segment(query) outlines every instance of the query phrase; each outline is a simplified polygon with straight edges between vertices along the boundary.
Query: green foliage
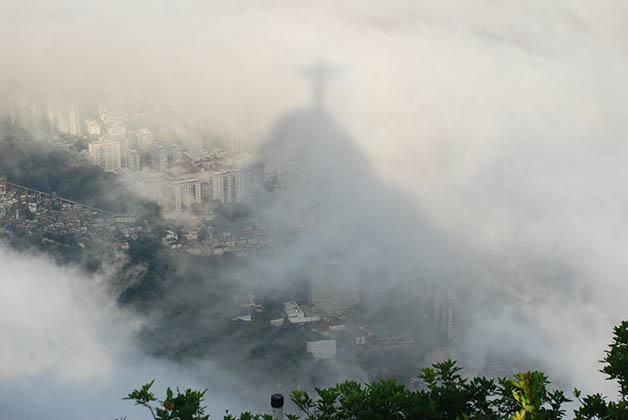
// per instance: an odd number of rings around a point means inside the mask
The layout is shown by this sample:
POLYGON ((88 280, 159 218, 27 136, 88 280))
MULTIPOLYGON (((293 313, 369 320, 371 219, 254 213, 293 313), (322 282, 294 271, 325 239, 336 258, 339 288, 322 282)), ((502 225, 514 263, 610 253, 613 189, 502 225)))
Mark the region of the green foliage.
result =
MULTIPOLYGON (((541 371, 517 374, 514 380, 500 379, 498 383, 490 379, 482 378, 464 379, 454 361, 446 361, 421 370, 420 376, 425 382, 427 390, 411 391, 393 379, 364 384, 348 381, 329 388, 315 388, 316 397, 312 398, 305 390, 293 390, 289 397, 303 415, 304 420, 397 420, 411 419, 442 420, 458 419, 463 420, 500 420, 504 419, 521 420, 527 419, 556 420, 563 418, 562 404, 568 401, 561 391, 548 392, 548 379, 541 371)), ((202 394, 181 394, 180 400, 173 399, 170 389, 163 403, 164 408, 153 410, 149 404, 157 400, 149 391, 152 382, 133 392, 126 398, 135 400, 136 404, 148 407, 155 419, 186 419, 190 417, 158 417, 179 413, 164 404, 168 401, 173 401, 180 405, 192 400, 196 410, 202 394), (169 408, 169 413, 163 410, 169 408)), ((246 412, 237 417, 227 413, 222 420, 270 420, 270 415, 254 414, 246 412)), ((289 413, 288 420, 297 420, 302 417, 289 413)))
POLYGON ((613 341, 606 352, 606 356, 602 362, 606 364, 601 371, 607 375, 609 380, 616 380, 620 387, 620 392, 624 401, 628 395, 628 321, 624 321, 618 326, 614 327, 614 337, 613 341))
POLYGON ((601 371, 607 375, 609 380, 617 380, 620 394, 619 401, 606 401, 605 397, 598 393, 581 397, 581 392, 577 389, 574 390, 574 394, 581 404, 581 407, 575 411, 575 420, 612 419, 628 419, 628 321, 623 321, 619 326, 614 327, 614 333, 613 340, 606 352, 606 356, 601 362, 605 364, 601 371))
POLYGON ((513 387, 511 390, 513 397, 520 409, 512 415, 512 419, 516 420, 523 419, 528 415, 540 420, 559 419, 563 417, 565 412, 561 408, 562 404, 569 401, 559 389, 553 392, 548 392, 546 387, 549 383, 546 376, 542 372, 534 371, 535 372, 519 373, 511 383, 513 387))
POLYGON ((224 415, 223 420, 272 420, 272 416, 271 415, 263 414, 255 414, 248 412, 244 412, 239 415, 241 416, 234 416, 227 411, 228 412, 224 415))
MULTIPOLYGON (((312 398, 305 390, 293 390, 289 397, 303 415, 303 420, 404 420, 408 419, 435 420, 558 420, 564 418, 563 404, 569 401, 561 390, 548 391, 550 382, 544 373, 537 371, 516 374, 514 379, 499 378, 495 380, 479 377, 468 379, 460 375, 461 368, 449 360, 420 370, 419 376, 427 388, 416 391, 410 390, 393 379, 364 384, 348 381, 329 388, 315 389, 316 397, 312 398)), ((582 397, 581 392, 576 389, 574 393, 581 406, 573 412, 576 420, 615 420, 628 419, 628 320, 614 328, 614 336, 604 359, 602 372, 607 374, 609 380, 617 380, 620 391, 620 400, 609 402, 599 393, 582 397)), ((155 420, 208 420, 201 403, 204 392, 187 390, 184 394, 177 391, 177 397, 169 390, 161 408, 154 408, 151 404, 158 400, 150 391, 151 382, 134 391, 127 398, 149 408, 155 420)), ((238 417, 227 413, 222 420, 270 420, 272 416, 245 412, 238 417)), ((299 415, 287 414, 288 420, 300 420, 299 415)))
POLYGON ((531 372, 520 374, 513 380, 502 379, 497 383, 491 379, 477 377, 470 380, 463 378, 460 374, 461 368, 457 367, 455 361, 446 361, 421 370, 419 377, 424 380, 427 390, 412 391, 392 380, 384 380, 368 384, 363 386, 354 382, 347 382, 328 389, 315 389, 318 395, 317 399, 312 399, 307 392, 299 390, 292 392, 291 399, 304 414, 306 420, 332 419, 336 420, 365 419, 380 420, 389 419, 431 419, 435 420, 458 419, 524 419, 528 415, 537 419, 561 419, 565 412, 559 408, 567 400, 561 391, 549 392, 546 387, 549 383, 541 372, 531 372))
POLYGON ((175 396, 171 388, 167 388, 165 400, 159 401, 150 390, 155 381, 153 380, 140 388, 132 391, 124 400, 134 400, 136 405, 140 405, 146 407, 150 412, 154 420, 208 420, 210 416, 205 414, 205 408, 202 404, 203 398, 206 390, 200 391, 188 389, 182 392, 177 388, 175 396))

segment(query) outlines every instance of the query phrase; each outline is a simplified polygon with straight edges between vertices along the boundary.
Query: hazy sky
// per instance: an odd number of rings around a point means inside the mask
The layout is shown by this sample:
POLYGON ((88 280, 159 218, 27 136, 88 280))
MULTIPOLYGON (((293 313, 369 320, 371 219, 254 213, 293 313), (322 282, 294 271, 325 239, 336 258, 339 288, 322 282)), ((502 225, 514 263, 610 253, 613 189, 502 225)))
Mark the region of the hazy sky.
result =
MULTIPOLYGON (((325 107, 372 165, 378 180, 407 195, 434 227, 455 244, 469 263, 469 276, 480 291, 504 283, 510 292, 491 314, 477 310, 478 323, 470 333, 469 346, 479 352, 494 343, 523 347, 552 367, 549 373, 566 382, 572 381, 589 391, 596 388, 612 392, 612 385, 604 382, 597 362, 610 338, 610 327, 627 316, 625 297, 628 266, 628 201, 625 189, 628 179, 628 94, 628 4, 621 0, 508 2, 491 0, 393 1, 292 1, 221 2, 197 1, 6 1, 0 2, 0 80, 6 88, 79 98, 102 93, 164 96, 175 104, 174 112, 190 120, 266 138, 275 119, 310 102, 309 82, 302 72, 316 62, 324 62, 334 69, 325 96, 325 107)), ((120 318, 89 319, 93 311, 72 299, 72 286, 49 291, 64 306, 40 301, 42 267, 11 255, 1 248, 2 280, 24 279, 2 292, 3 322, 13 339, 0 345, 0 386, 5 389, 17 379, 46 389, 91 378, 109 378, 117 357, 101 339, 120 318), (67 338, 65 325, 96 333, 79 334, 77 358, 88 352, 91 358, 80 364, 69 363, 60 339, 45 354, 29 350, 48 346, 49 338, 17 300, 28 297, 50 323, 50 330, 67 338), (58 313, 56 307, 74 307, 78 310, 58 313)), ((74 278, 77 273, 60 273, 59 278, 74 278)))

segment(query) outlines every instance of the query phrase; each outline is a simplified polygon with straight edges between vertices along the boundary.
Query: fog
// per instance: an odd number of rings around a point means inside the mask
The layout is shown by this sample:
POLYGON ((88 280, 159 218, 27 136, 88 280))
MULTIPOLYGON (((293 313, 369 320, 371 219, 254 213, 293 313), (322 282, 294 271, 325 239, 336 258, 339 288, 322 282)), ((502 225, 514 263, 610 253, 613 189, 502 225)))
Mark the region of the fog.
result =
POLYGON ((17 254, 3 246, 0 249, 0 263, 3 269, 3 286, 0 299, 3 309, 3 316, 0 322, 3 338, 0 350, 0 388, 2 392, 3 418, 10 419, 46 418, 53 419, 116 418, 127 415, 131 418, 142 418, 144 408, 137 408, 121 398, 140 385, 155 379, 154 392, 163 394, 167 386, 186 388, 208 389, 206 400, 209 412, 219 414, 232 407, 253 408, 255 396, 243 389, 237 378, 208 361, 175 364, 164 360, 151 359, 138 350, 133 336, 138 330, 142 321, 127 311, 122 311, 112 302, 104 278, 90 277, 74 269, 59 267, 42 255, 17 254))
MULTIPOLYGON (((438 283, 465 296, 462 311, 469 320, 459 341, 468 374, 481 371, 496 351, 527 368, 542 368, 558 385, 614 395, 614 388, 597 370, 613 326, 626 316, 624 273, 628 270, 627 134, 628 98, 623 88, 628 82, 628 6, 619 1, 571 1, 510 3, 490 1, 289 2, 80 2, 4 1, 0 6, 0 86, 7 95, 17 91, 44 98, 72 98, 90 106, 102 97, 115 96, 130 102, 162 99, 168 106, 168 118, 243 137, 254 150, 254 160, 284 168, 296 165, 301 174, 295 189, 258 209, 268 226, 307 230, 272 259, 254 260, 241 271, 266 281, 269 294, 290 285, 297 273, 313 271, 321 260, 343 260, 331 277, 343 281, 364 281, 372 304, 393 299, 388 292, 406 290, 408 281, 438 283)), ((42 415, 107 418, 136 412, 120 399, 134 386, 156 377, 159 384, 214 388, 207 378, 218 377, 231 385, 209 403, 213 413, 248 408, 253 393, 242 376, 205 360, 199 370, 144 356, 133 338, 146 320, 118 308, 107 292, 106 277, 85 278, 78 270, 54 267, 40 255, 17 255, 2 247, 2 326, 7 338, 0 347, 2 401, 14 418, 36 418, 42 415), (34 390, 33 404, 22 404, 27 390, 34 390), (72 410, 51 408, 65 400, 72 410)), ((184 302, 194 294, 184 291, 165 300, 184 302)), ((345 366, 348 376, 363 378, 355 366, 345 366)))

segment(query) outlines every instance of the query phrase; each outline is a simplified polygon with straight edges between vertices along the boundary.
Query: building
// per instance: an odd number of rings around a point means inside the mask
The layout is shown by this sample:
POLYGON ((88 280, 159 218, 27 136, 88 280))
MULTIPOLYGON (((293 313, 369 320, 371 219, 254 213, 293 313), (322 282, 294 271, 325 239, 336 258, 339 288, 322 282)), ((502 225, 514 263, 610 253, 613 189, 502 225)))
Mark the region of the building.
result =
POLYGON ((310 302, 315 312, 325 317, 330 318, 341 316, 360 303, 358 280, 353 270, 340 263, 330 262, 322 262, 313 273, 310 286, 310 302))
POLYGON ((183 150, 181 146, 182 145, 174 144, 170 144, 168 147, 168 154, 170 165, 173 165, 184 162, 183 155, 183 150))
POLYGON ((130 170, 136 172, 141 170, 141 164, 140 155, 139 153, 136 149, 132 149, 128 151, 127 158, 127 165, 130 170))
POLYGON ((331 360, 335 358, 337 351, 336 344, 336 340, 319 340, 315 341, 308 341, 306 344, 306 349, 308 353, 312 353, 315 360, 331 360))
POLYGON ((284 309, 289 322, 295 324, 301 324, 305 323, 310 322, 320 321, 320 316, 312 315, 306 316, 302 308, 296 302, 292 301, 293 302, 284 302, 284 309))
POLYGON ((165 172, 168 168, 168 153, 166 148, 162 145, 154 144, 152 148, 151 159, 151 170, 159 172, 165 172))
POLYGON ((450 300, 445 300, 440 304, 439 325, 440 329, 447 333, 448 339, 452 339, 454 335, 454 318, 455 314, 453 302, 450 300))
POLYGON ((382 337, 377 337, 384 351, 391 351, 395 352, 415 343, 415 341, 410 335, 407 334, 397 335, 382 337))
POLYGON ((248 195, 250 184, 250 176, 248 171, 244 169, 235 169, 215 173, 211 175, 212 200, 217 200, 223 203, 238 202, 248 195))
POLYGON ((460 316, 455 299, 448 298, 441 302, 438 323, 440 329, 446 333, 449 340, 459 339, 462 333, 463 327, 462 319, 460 316))
POLYGON ((117 104, 112 101, 106 101, 110 103, 98 106, 98 112, 102 123, 108 135, 118 137, 124 137, 126 134, 127 113, 117 104))
POLYGON ((194 164, 199 165, 209 160, 209 157, 204 153, 194 150, 188 150, 184 152, 183 153, 183 157, 194 164))
POLYGON ((125 136, 118 136, 114 138, 119 141, 120 145, 121 157, 121 166, 124 167, 128 167, 128 160, 129 142, 128 138, 125 136))
POLYGON ((45 107, 42 106, 40 102, 28 95, 22 94, 10 96, 10 118, 12 123, 22 127, 39 137, 44 133, 45 107))
POLYGON ((64 133, 78 136, 80 133, 80 124, 78 108, 77 104, 74 102, 65 102, 67 103, 57 102, 57 103, 48 103, 48 119, 50 131, 64 133))
POLYGON ((101 130, 100 125, 96 120, 92 119, 85 119, 85 124, 88 135, 93 136, 100 136, 101 134, 101 130))
POLYGON ((0 176, 0 197, 2 197, 6 196, 7 190, 6 177, 4 176, 0 176))
POLYGON ((154 141, 154 137, 151 131, 147 129, 139 129, 137 132, 138 148, 141 153, 147 153, 151 152, 151 147, 154 141))
POLYGON ((179 179, 170 179, 165 186, 163 194, 163 205, 174 212, 180 212, 191 207, 194 204, 200 205, 202 202, 201 183, 199 178, 179 178, 179 179))
POLYGON ((101 167, 107 171, 115 171, 121 169, 121 154, 119 141, 115 140, 103 140, 98 142, 90 143, 88 147, 89 157, 92 164, 101 167))

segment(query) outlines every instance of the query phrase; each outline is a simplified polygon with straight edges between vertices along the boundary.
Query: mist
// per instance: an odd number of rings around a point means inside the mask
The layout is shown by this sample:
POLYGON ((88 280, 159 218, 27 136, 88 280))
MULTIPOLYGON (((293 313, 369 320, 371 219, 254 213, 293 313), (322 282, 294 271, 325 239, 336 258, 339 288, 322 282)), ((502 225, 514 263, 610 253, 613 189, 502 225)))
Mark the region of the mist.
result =
MULTIPOLYGON (((38 98, 68 98, 90 107, 104 97, 122 98, 127 104, 152 100, 167 104, 167 118, 214 133, 234 133, 249 145, 254 162, 299 172, 290 189, 271 200, 254 202, 264 224, 291 232, 274 257, 253 259, 234 273, 267 296, 295 289, 298 275, 315 273, 321 262, 342 262, 325 275, 339 282, 361 282, 366 312, 376 316, 378 307, 425 283, 456 290, 466 322, 458 343, 467 374, 481 373, 495 353, 525 369, 541 368, 561 387, 613 393, 614 388, 597 370, 613 326, 626 317, 624 274, 628 268, 627 140, 628 98, 623 88, 628 82, 628 6, 619 1, 531 1, 524 4, 489 1, 293 2, 79 2, 9 1, 0 4, 0 89, 5 97, 21 91, 38 98)), ((119 308, 107 287, 106 273, 87 278, 78 269, 57 267, 40 255, 23 255, 1 248, 2 324, 8 338, 0 348, 2 399, 12 418, 68 418, 68 411, 56 408, 59 400, 73 406, 71 418, 108 418, 134 412, 130 403, 119 401, 131 388, 156 377, 159 384, 209 387, 208 399, 211 413, 261 407, 267 395, 254 395, 245 367, 234 373, 220 361, 168 361, 147 356, 135 337, 159 316, 152 312, 145 318, 119 308), (219 396, 209 397, 220 381, 230 384, 219 396), (28 390, 34 390, 36 404, 23 403, 28 390), (79 394, 83 405, 72 405, 79 394)), ((202 304, 202 293, 183 289, 162 298, 162 305, 202 304)), ((366 378, 358 366, 349 362, 333 367, 339 377, 366 378)), ((202 326, 221 309, 204 308, 202 326)), ((198 139, 184 139, 191 148, 198 139)))
POLYGON ((3 418, 11 419, 46 418, 53 419, 116 418, 127 415, 131 418, 140 418, 144 411, 121 399, 134 388, 155 379, 154 391, 160 395, 168 387, 207 389, 207 405, 210 413, 218 415, 235 406, 250 409, 256 406, 256 397, 242 388, 239 379, 209 361, 176 363, 150 358, 138 350, 134 337, 143 321, 127 311, 120 310, 110 298, 104 279, 96 277, 88 278, 78 270, 58 266, 43 256, 18 254, 1 246, 0 254, 4 285, 0 297, 4 312, 1 323, 3 342, 0 351, 2 363, 0 373, 0 386, 2 390, 3 418))

